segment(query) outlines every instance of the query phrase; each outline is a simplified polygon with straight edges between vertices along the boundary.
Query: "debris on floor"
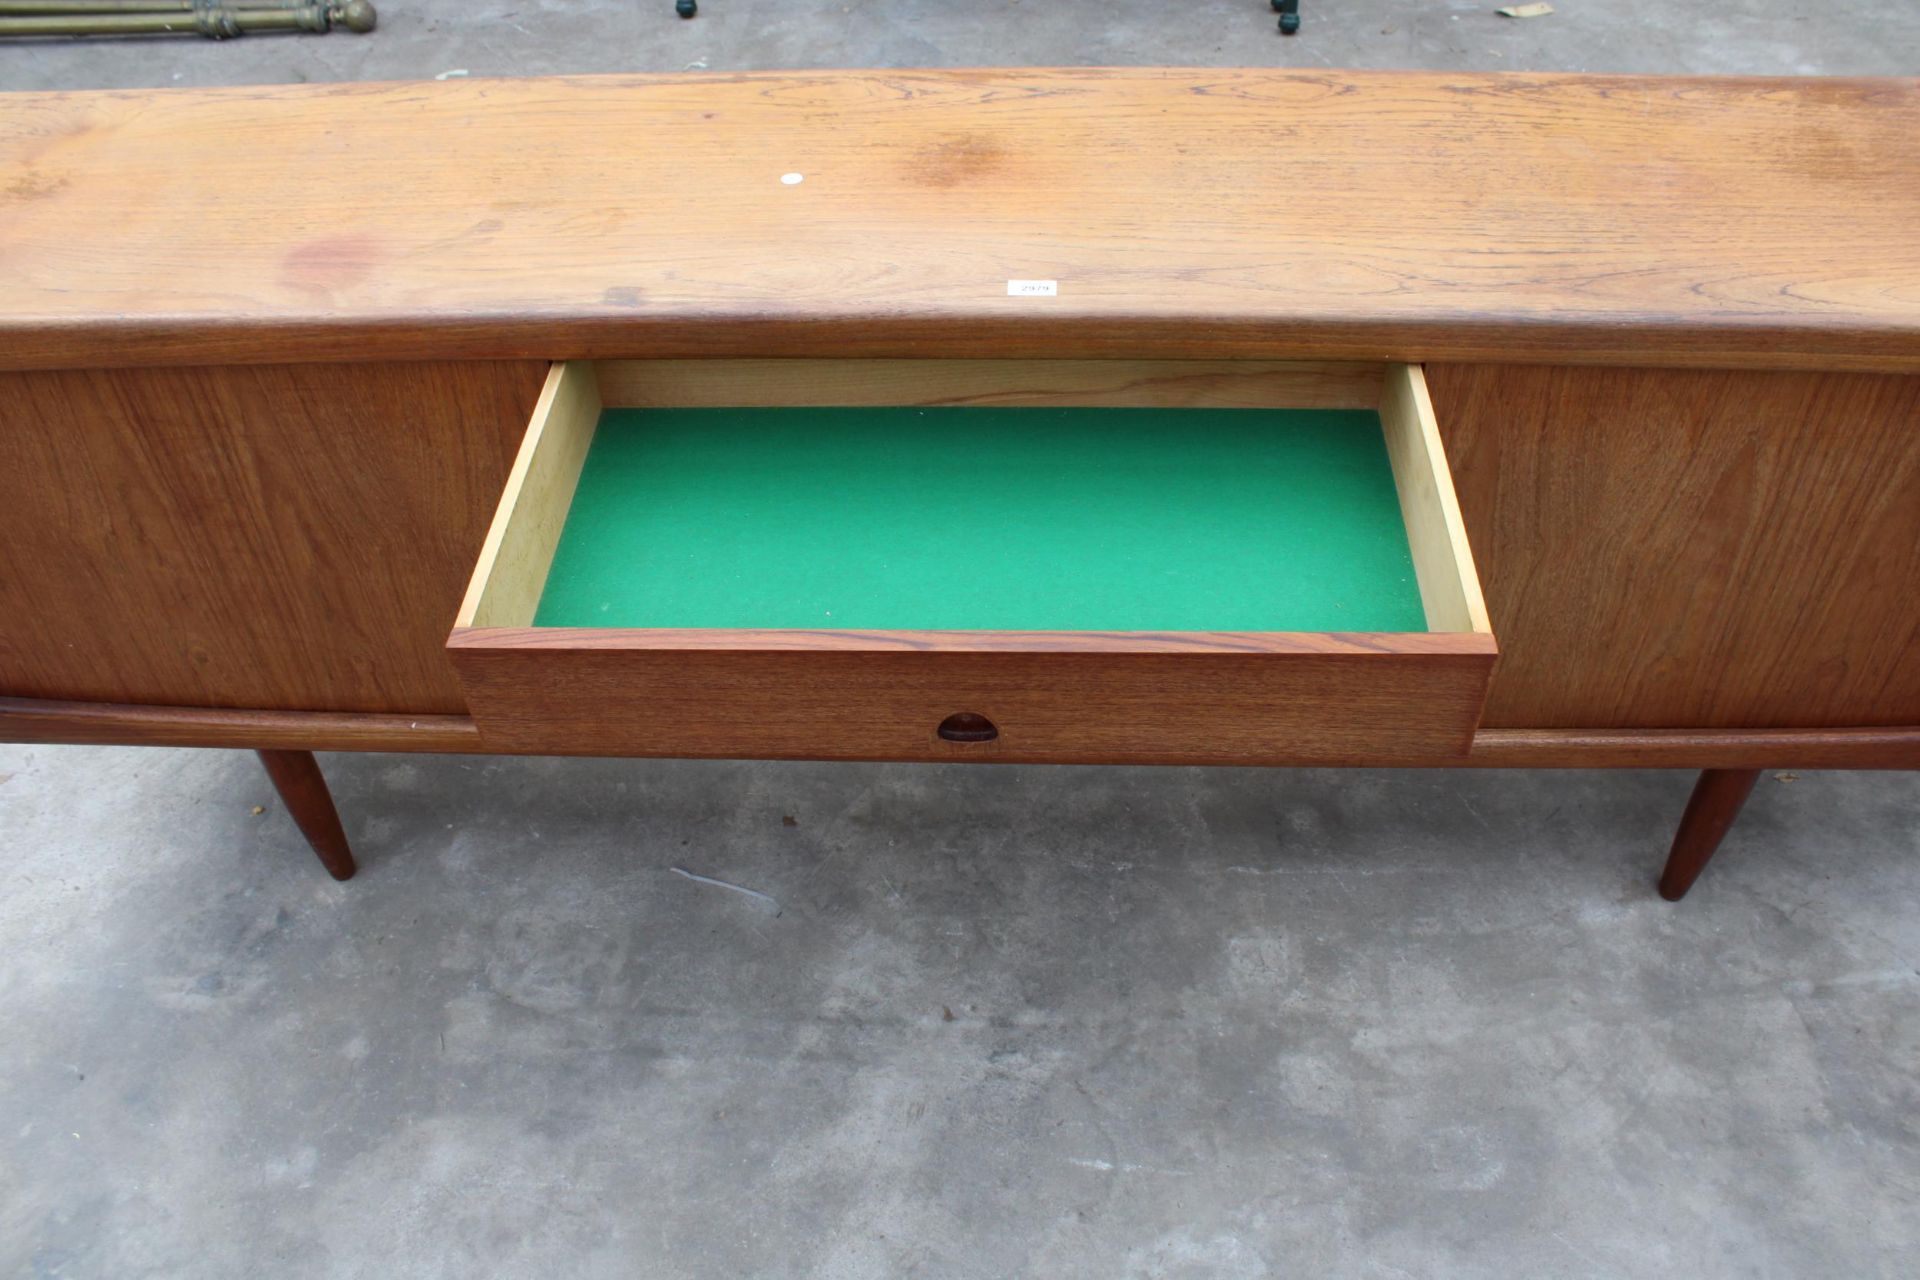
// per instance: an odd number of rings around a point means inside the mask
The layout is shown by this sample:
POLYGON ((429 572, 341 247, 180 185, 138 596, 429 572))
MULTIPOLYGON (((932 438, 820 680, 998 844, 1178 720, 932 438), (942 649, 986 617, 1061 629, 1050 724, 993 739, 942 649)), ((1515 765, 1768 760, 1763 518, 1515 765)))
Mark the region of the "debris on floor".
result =
POLYGON ((1502 7, 1496 11, 1501 16, 1511 18, 1532 18, 1546 16, 1555 12, 1551 3, 1538 2, 1502 7))
POLYGON ((674 866, 669 869, 676 874, 695 882, 728 890, 757 900, 769 908, 776 917, 782 914, 783 910, 778 901, 769 895, 756 890, 692 872, 678 866, 674 866))

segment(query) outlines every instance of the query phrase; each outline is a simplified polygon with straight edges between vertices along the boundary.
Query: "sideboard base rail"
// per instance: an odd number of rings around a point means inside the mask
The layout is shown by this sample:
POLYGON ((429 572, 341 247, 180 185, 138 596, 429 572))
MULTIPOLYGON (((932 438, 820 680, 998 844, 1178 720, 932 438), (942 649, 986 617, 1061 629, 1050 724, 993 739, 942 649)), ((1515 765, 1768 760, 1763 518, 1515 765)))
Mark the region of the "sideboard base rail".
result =
MULTIPOLYGON (((120 704, 0 697, 0 741, 28 743, 495 754, 469 716, 307 711, 273 711, 120 704)), ((1479 729, 1461 766, 1527 768, 1920 769, 1920 725, 1910 726, 1804 729, 1479 729)), ((1359 767, 1415 767, 1408 761, 1383 757, 1352 762, 1359 767)), ((1447 763, 1423 758, 1416 767, 1452 767, 1447 763)))
POLYGON ((345 751, 476 753, 485 751, 473 721, 465 715, 402 715, 346 712, 243 710, 0 697, 0 741, 58 744, 127 745, 345 751))
MULTIPOLYGON (((312 750, 484 753, 492 751, 468 717, 191 708, 0 698, 0 742, 255 748, 297 824, 330 874, 343 881, 355 874, 355 862, 312 750)), ((1675 902, 1686 894, 1729 830, 1763 768, 1920 770, 1920 726, 1881 728, 1732 730, 1480 730, 1464 766, 1531 768, 1697 768, 1703 770, 1679 826, 1658 886, 1662 896, 1675 902)), ((1354 763, 1392 768, 1407 763, 1382 758, 1354 763)))

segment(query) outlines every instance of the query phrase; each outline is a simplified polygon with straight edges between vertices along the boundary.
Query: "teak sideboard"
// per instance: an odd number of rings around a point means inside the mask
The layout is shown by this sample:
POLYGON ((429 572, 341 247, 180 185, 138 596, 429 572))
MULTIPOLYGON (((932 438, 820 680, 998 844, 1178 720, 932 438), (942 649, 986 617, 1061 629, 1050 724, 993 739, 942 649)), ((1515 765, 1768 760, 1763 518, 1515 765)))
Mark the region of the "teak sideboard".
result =
POLYGON ((1764 768, 1920 768, 1920 81, 1165 70, 754 73, 0 96, 0 740, 254 747, 331 873, 355 868, 313 749, 952 761, 1702 769, 1659 887, 1684 894, 1764 768))

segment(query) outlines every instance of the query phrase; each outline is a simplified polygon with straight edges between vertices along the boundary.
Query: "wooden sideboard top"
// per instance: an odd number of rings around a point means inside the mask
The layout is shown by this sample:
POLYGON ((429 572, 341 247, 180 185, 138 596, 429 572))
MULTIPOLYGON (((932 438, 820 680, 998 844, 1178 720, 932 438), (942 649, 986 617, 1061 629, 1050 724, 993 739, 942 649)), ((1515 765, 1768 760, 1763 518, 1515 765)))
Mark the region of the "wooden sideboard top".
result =
POLYGON ((0 96, 0 367, 598 355, 1233 355, 1920 370, 1920 80, 1744 79, 1198 70, 990 70, 631 76, 0 96), (1057 281, 1057 296, 1009 296, 1009 280, 1057 281))

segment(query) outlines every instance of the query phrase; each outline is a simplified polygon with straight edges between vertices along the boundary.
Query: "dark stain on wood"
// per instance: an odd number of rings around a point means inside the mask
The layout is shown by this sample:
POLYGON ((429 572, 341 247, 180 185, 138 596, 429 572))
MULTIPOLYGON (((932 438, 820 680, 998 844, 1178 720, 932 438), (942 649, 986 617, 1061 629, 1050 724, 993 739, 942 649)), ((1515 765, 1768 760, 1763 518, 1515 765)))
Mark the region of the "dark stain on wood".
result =
POLYGON ((284 287, 311 292, 330 292, 350 288, 369 277, 388 257, 375 238, 364 232, 318 238, 302 243, 289 251, 282 260, 280 282, 284 287))
POLYGON ((997 140, 989 136, 975 133, 947 135, 915 151, 910 164, 910 174, 919 185, 944 188, 969 184, 1004 166, 1007 153, 997 140))
POLYGON ((5 193, 8 197, 21 201, 45 198, 56 194, 70 185, 71 177, 67 175, 50 175, 34 169, 27 169, 6 186, 5 193))

